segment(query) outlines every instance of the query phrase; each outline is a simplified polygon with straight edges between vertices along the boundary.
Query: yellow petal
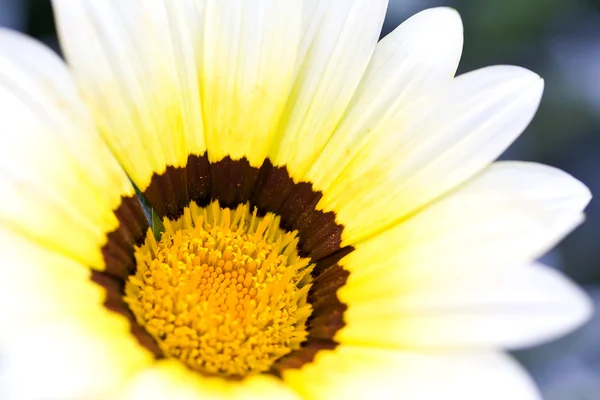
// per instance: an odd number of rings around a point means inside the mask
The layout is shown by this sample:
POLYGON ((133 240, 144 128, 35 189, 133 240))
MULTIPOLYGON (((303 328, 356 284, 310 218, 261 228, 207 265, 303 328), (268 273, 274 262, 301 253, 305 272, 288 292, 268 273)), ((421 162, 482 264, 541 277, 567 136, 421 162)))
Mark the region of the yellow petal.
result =
POLYGON ((104 138, 117 158, 140 189, 146 190, 153 173, 163 173, 167 166, 184 166, 189 154, 203 154, 206 150, 203 132, 199 74, 203 35, 204 1, 188 2, 153 0, 120 1, 54 0, 54 5, 62 46, 84 97, 104 138))
POLYGON ((141 372, 115 394, 113 398, 125 400, 142 400, 151 398, 164 399, 190 400, 199 399, 235 399, 244 400, 248 399, 265 400, 270 399, 274 400, 299 399, 298 395, 275 377, 268 375, 261 375, 250 377, 240 381, 232 381, 219 378, 213 378, 205 377, 188 369, 178 361, 166 360, 157 363, 151 368, 141 372))
POLYGON ((50 50, 32 40, 13 32, 2 30, 0 36, 0 106, 2 110, 2 135, 0 149, 0 219, 1 224, 43 246, 75 259, 88 266, 103 268, 104 262, 100 249, 106 241, 106 234, 119 225, 113 211, 121 202, 121 196, 132 196, 134 192, 129 181, 102 141, 77 94, 77 90, 63 62, 50 50))

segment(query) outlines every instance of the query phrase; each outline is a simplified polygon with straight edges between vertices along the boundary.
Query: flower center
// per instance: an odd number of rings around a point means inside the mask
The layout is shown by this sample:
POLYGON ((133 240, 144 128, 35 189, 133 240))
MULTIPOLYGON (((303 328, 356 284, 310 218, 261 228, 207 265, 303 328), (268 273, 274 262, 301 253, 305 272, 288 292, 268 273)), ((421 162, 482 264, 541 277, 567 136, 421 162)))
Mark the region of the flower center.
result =
POLYGON ((261 218, 246 205, 240 205, 236 209, 220 208, 218 202, 202 208, 193 203, 185 209, 182 217, 175 221, 164 220, 165 231, 157 242, 149 229, 144 245, 136 249, 137 270, 127 279, 124 299, 134 314, 136 319, 156 341, 164 356, 179 359, 189 367, 206 374, 233 377, 241 377, 269 370, 276 360, 299 347, 306 338, 306 322, 312 311, 311 305, 307 303, 307 294, 310 287, 312 266, 309 259, 300 257, 297 252, 298 239, 295 232, 286 232, 279 228, 280 218, 270 212, 261 218))

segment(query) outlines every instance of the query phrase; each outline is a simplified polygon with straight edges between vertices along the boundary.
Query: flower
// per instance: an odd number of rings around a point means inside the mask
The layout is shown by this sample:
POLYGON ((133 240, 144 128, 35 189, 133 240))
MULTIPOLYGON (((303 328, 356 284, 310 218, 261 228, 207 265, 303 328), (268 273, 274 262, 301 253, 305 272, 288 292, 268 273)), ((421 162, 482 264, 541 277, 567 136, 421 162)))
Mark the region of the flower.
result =
POLYGON ((529 379, 502 350, 532 345, 558 336, 579 326, 592 312, 586 295, 559 273, 534 261, 581 222, 590 196, 585 186, 564 172, 543 165, 521 162, 491 162, 523 131, 535 113, 544 86, 533 72, 509 65, 486 68, 454 78, 462 46, 462 27, 457 12, 443 7, 416 14, 377 44, 386 6, 386 0, 248 0, 126 1, 54 0, 54 6, 67 65, 37 42, 7 30, 0 33, 0 97, 3 128, 0 162, 0 253, 2 258, 0 346, 7 398, 274 398, 534 399, 538 394, 529 379), (136 193, 152 207, 150 228, 136 193))

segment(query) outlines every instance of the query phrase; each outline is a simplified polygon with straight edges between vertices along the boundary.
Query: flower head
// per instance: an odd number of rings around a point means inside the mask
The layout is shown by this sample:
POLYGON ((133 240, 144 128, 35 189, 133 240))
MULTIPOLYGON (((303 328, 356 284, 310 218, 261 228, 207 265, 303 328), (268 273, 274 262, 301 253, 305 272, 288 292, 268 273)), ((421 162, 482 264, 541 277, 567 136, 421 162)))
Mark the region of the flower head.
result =
POLYGON ((377 43, 387 4, 386 0, 243 0, 129 1, 53 0, 66 63, 37 42, 10 31, 0 31, 0 107, 4 128, 0 152, 0 253, 3 278, 0 282, 0 350, 9 394, 16 398, 274 398, 534 399, 538 394, 525 374, 501 351, 536 344, 574 329, 589 317, 591 307, 583 292, 558 273, 534 261, 581 222, 590 194, 585 186, 561 170, 526 162, 493 162, 528 125, 540 101, 544 82, 533 72, 510 66, 490 67, 454 77, 462 47, 462 26, 457 12, 443 7, 418 13, 377 43), (139 199, 152 208, 146 216, 139 199))

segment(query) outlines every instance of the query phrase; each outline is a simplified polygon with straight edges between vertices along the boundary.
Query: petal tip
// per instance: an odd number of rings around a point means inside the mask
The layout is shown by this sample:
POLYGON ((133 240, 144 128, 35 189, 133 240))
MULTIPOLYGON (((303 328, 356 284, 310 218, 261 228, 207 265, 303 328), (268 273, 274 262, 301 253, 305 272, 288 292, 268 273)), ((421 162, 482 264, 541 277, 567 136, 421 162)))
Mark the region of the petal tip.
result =
POLYGON ((447 39, 449 34, 459 35, 462 43, 463 31, 463 26, 461 17, 458 11, 454 8, 442 6, 444 7, 440 7, 430 8, 422 11, 409 18, 417 20, 419 24, 425 24, 435 26, 438 32, 445 32, 445 34, 439 36, 443 39, 447 39))

